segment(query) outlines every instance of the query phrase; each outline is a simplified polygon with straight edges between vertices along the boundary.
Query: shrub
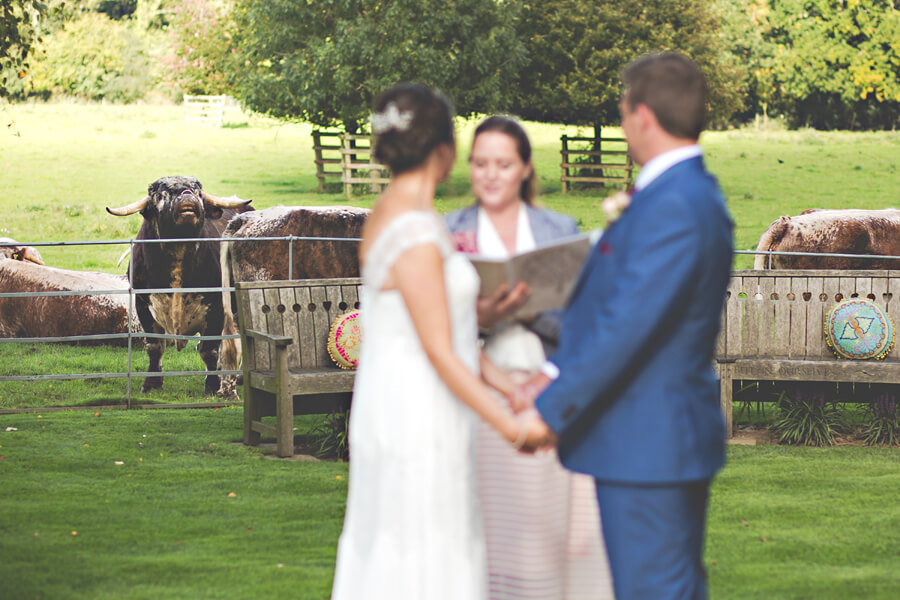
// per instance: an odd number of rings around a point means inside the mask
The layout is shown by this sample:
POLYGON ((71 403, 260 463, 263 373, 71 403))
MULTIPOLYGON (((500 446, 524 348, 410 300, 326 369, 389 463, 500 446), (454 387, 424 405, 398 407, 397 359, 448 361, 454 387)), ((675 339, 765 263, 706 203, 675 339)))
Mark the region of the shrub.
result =
POLYGON ((142 97, 153 84, 149 45, 145 38, 134 31, 127 23, 112 21, 102 14, 86 13, 79 19, 71 22, 48 38, 43 46, 44 53, 36 63, 32 79, 35 92, 48 91, 52 93, 95 100, 132 101, 142 97))
POLYGON ((870 445, 887 445, 891 446, 900 444, 900 414, 897 410, 897 404, 893 394, 886 390, 877 393, 872 403, 868 405, 869 421, 864 427, 862 433, 863 440, 870 445))
POLYGON ((840 425, 840 415, 834 402, 828 400, 828 384, 819 384, 805 383, 796 387, 792 399, 784 392, 780 393, 777 403, 778 415, 773 425, 781 443, 796 445, 818 446, 833 445, 835 441, 835 435, 840 425))

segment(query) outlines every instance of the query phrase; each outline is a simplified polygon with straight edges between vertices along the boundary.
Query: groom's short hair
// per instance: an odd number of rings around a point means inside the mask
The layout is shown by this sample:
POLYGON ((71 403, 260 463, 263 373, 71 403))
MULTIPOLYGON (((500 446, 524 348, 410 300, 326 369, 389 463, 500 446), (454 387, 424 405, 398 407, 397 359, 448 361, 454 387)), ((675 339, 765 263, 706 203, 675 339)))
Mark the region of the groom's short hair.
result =
POLYGON ((679 53, 669 52, 660 54, 650 54, 637 59, 626 66, 622 75, 624 87, 624 100, 632 111, 639 104, 644 104, 650 108, 665 131, 678 138, 698 139, 705 126, 707 108, 706 103, 707 92, 705 79, 699 67, 689 58, 679 53))

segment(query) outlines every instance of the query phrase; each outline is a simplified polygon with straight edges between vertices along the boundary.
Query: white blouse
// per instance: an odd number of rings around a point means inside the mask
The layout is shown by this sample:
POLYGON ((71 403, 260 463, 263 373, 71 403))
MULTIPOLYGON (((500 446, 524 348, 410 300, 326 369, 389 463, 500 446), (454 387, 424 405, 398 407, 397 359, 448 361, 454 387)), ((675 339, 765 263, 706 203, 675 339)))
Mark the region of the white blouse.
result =
MULTIPOLYGON (((544 360, 543 348, 539 337, 521 324, 509 321, 497 324, 485 340, 485 352, 492 361, 502 368, 509 370, 521 370, 530 371, 539 369, 544 360)), ((479 254, 491 258, 506 258, 510 255, 486 211, 479 207, 478 212, 477 245, 479 254)), ((516 254, 537 248, 526 210, 520 205, 518 213, 518 221, 516 235, 516 254)))

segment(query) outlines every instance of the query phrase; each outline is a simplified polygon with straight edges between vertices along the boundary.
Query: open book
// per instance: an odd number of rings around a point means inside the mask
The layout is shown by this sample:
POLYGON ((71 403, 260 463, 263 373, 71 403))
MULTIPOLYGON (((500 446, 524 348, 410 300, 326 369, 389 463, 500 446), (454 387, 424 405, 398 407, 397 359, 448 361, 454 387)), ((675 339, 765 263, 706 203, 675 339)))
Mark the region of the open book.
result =
POLYGON ((480 296, 490 296, 504 282, 508 284, 510 289, 519 281, 524 281, 529 287, 531 292, 526 302, 516 312, 514 316, 525 316, 564 306, 568 299, 583 264, 589 253, 592 242, 592 234, 586 233, 561 239, 550 244, 504 259, 487 258, 476 254, 467 256, 477 270, 481 280, 480 296))

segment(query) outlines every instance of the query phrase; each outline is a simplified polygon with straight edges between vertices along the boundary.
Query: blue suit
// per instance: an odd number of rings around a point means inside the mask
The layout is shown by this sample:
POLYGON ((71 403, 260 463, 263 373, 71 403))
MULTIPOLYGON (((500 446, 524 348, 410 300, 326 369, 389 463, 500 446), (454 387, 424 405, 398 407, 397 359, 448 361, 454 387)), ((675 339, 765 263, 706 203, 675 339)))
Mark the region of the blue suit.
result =
POLYGON ((619 599, 705 598, 705 577, 700 561, 709 481, 724 464, 725 430, 719 403, 719 387, 711 362, 731 265, 733 225, 715 179, 706 170, 700 157, 675 164, 633 197, 629 208, 606 230, 586 261, 562 320, 559 350, 549 359, 560 368, 560 374, 539 397, 535 405, 548 425, 559 435, 559 456, 565 467, 595 476, 616 592, 619 599))

